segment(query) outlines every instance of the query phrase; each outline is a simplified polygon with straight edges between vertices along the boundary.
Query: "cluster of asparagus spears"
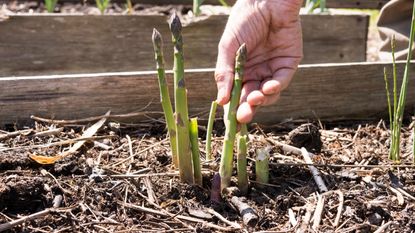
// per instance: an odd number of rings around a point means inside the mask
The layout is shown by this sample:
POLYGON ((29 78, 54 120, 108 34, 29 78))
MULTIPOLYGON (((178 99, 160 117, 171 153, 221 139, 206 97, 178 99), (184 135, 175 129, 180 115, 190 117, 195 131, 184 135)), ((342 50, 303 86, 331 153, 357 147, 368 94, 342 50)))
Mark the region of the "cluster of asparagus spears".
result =
POLYGON ((164 112, 172 151, 173 163, 176 168, 179 168, 180 179, 184 182, 190 184, 195 183, 201 185, 202 179, 199 150, 198 145, 198 125, 196 117, 189 120, 187 98, 187 91, 185 86, 183 50, 182 27, 179 17, 174 13, 169 24, 170 29, 172 36, 172 40, 174 47, 174 84, 175 114, 173 111, 166 80, 164 59, 163 52, 163 41, 160 33, 154 28, 152 38, 157 66, 158 76, 162 107, 164 112))
MULTIPOLYGON (((152 38, 157 66, 158 76, 162 107, 164 112, 172 151, 172 158, 174 166, 179 169, 180 179, 184 183, 202 185, 202 179, 200 159, 200 154, 198 144, 198 125, 196 117, 189 120, 188 112, 187 95, 184 74, 184 69, 182 27, 179 17, 174 13, 169 23, 174 49, 174 101, 175 113, 174 113, 167 86, 163 53, 163 42, 160 33, 154 29, 152 38)), ((233 156, 235 141, 237 138, 237 160, 238 186, 242 193, 246 193, 248 189, 247 160, 247 149, 248 133, 246 124, 240 124, 240 132, 237 133, 238 124, 236 117, 236 112, 239 105, 242 87, 242 82, 247 54, 246 44, 244 44, 237 50, 235 65, 235 75, 231 98, 228 108, 228 113, 225 120, 226 129, 219 171, 221 183, 220 191, 229 186, 233 169, 233 156)), ((217 102, 213 100, 207 129, 206 146, 206 160, 213 160, 211 145, 212 130, 217 106, 217 102)), ((269 169, 262 166, 259 170, 266 170, 266 180, 269 169)), ((256 177, 264 177, 263 174, 256 177)))

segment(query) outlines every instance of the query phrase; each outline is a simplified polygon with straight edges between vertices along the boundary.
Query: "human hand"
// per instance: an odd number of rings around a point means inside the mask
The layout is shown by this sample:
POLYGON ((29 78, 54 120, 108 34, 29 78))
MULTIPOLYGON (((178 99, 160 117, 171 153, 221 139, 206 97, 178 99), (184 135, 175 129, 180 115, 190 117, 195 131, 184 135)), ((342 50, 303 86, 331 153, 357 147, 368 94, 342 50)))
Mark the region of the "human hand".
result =
POLYGON ((222 106, 229 102, 233 84, 234 74, 235 54, 241 44, 245 43, 248 50, 248 55, 245 67, 240 105, 237 112, 237 120, 241 123, 247 123, 251 121, 258 106, 270 105, 278 100, 281 92, 288 86, 303 56, 302 43, 302 34, 299 16, 299 11, 302 5, 302 0, 238 0, 233 7, 219 45, 219 51, 215 73, 218 90, 217 102, 222 106))

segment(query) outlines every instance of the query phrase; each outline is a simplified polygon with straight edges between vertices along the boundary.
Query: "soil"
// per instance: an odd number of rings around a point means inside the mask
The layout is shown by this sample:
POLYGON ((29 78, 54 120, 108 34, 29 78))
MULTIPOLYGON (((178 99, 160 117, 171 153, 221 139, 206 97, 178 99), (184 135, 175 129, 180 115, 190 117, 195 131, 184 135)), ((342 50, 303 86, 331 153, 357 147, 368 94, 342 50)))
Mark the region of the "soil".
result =
MULTIPOLYGON (((92 124, 60 125, 38 122, 34 126, 14 134, 1 130, 0 142, 0 225, 36 213, 46 210, 50 210, 45 214, 11 228, 10 232, 209 232, 222 232, 226 230, 234 232, 259 231, 284 232, 373 232, 383 226, 388 226, 384 232, 415 232, 415 171, 412 165, 411 138, 411 125, 403 129, 401 166, 393 167, 393 162, 388 159, 389 132, 384 122, 344 122, 309 124, 302 125, 293 121, 271 127, 254 125, 250 128, 248 170, 250 185, 248 194, 240 200, 254 210, 257 217, 253 226, 244 225, 243 218, 237 208, 230 203, 233 196, 240 196, 237 189, 229 189, 220 202, 211 202, 212 177, 217 172, 223 137, 215 136, 213 143, 215 162, 203 162, 203 186, 181 184, 177 173, 172 166, 169 146, 162 124, 153 122, 144 124, 128 125, 109 121, 86 143, 76 152, 50 165, 40 165, 29 157, 34 154, 52 156, 67 150, 70 145, 47 146, 53 143, 79 138, 84 130, 92 124), (320 192, 308 167, 299 153, 287 150, 281 143, 289 144, 291 139, 297 134, 304 138, 308 131, 313 133, 310 137, 321 142, 316 144, 321 151, 314 149, 313 161, 320 172, 329 191, 324 194, 320 192), (260 187, 255 181, 255 149, 270 147, 270 184, 260 187), (313 227, 318 200, 324 196, 325 200, 320 222, 313 227), (340 205, 341 209, 339 220, 335 221, 340 205), (307 215, 312 217, 310 221, 305 220, 307 215), (235 229, 235 223, 243 229, 235 229)), ((217 123, 215 135, 223 135, 223 129, 217 123)), ((202 156, 204 156, 204 140, 200 141, 202 156)), ((238 185, 234 175, 232 186, 238 185)), ((204 139, 204 130, 199 135, 204 139)))

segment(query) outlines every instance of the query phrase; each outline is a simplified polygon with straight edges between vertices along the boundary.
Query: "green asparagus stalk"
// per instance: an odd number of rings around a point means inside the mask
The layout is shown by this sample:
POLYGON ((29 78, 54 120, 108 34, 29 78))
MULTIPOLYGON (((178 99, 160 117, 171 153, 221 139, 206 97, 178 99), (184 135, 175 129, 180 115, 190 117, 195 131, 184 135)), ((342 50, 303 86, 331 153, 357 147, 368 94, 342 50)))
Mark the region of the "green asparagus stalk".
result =
POLYGON ((195 16, 199 16, 201 12, 200 11, 200 7, 203 1, 204 0, 193 0, 193 12, 195 16))
POLYGON ((268 184, 269 182, 269 150, 270 149, 267 148, 263 149, 259 149, 255 152, 257 153, 256 164, 255 168, 256 174, 256 180, 258 184, 258 187, 262 188, 264 184, 268 184))
POLYGON ((176 141, 176 127, 174 119, 173 111, 169 93, 168 87, 165 76, 165 66, 163 52, 163 43, 161 35, 156 29, 153 29, 152 39, 155 55, 155 59, 157 64, 158 80, 160 92, 160 98, 165 118, 169 136, 172 153, 172 160, 175 167, 178 168, 177 144, 176 141))
POLYGON ((184 71, 183 46, 183 41, 181 32, 182 30, 182 26, 179 18, 175 12, 171 18, 169 26, 172 34, 172 39, 174 46, 174 85, 175 107, 176 112, 175 115, 176 125, 177 147, 179 162, 179 167, 180 179, 184 182, 190 184, 194 183, 193 174, 193 169, 191 152, 190 148, 189 127, 188 107, 187 100, 187 91, 185 86, 184 71))
POLYGON ((206 140, 206 160, 208 161, 213 159, 212 152, 211 144, 213 127, 214 124, 217 107, 217 102, 215 101, 213 101, 211 105, 207 129, 206 140))
POLYGON ((233 154, 233 150, 237 128, 236 112, 239 105, 240 98, 242 86, 242 82, 245 60, 246 62, 247 52, 246 46, 244 43, 239 49, 236 56, 235 70, 235 74, 232 92, 231 93, 231 99, 229 104, 228 113, 225 120, 226 129, 220 166, 219 172, 221 177, 221 190, 226 189, 229 185, 232 173, 233 154))
POLYGON ((239 190, 240 190, 242 194, 246 194, 248 191, 248 185, 247 164, 247 129, 246 124, 242 124, 241 129, 238 135, 237 140, 237 164, 238 184, 239 190))
POLYGON ((58 0, 45 0, 44 3, 45 1, 45 6, 47 10, 48 13, 53 13, 58 0))
POLYGON ((191 118, 190 121, 189 128, 192 153, 193 168, 194 174, 194 179, 195 183, 201 186, 202 184, 202 177, 201 168, 200 155, 198 139, 198 123, 197 118, 191 118))

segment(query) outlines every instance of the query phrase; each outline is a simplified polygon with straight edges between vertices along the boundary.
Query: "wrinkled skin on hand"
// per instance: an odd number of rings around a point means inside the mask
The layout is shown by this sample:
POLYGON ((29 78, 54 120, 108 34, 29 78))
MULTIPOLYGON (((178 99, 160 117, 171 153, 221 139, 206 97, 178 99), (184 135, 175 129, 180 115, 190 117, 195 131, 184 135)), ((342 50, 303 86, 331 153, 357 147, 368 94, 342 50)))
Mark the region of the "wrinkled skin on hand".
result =
POLYGON ((235 53, 241 44, 246 43, 248 54, 243 81, 243 86, 240 105, 237 114, 237 120, 241 123, 247 123, 251 121, 258 106, 270 105, 278 100, 281 92, 288 86, 303 56, 302 41, 302 34, 299 13, 303 0, 238 0, 234 6, 219 44, 219 51, 215 73, 218 90, 217 102, 221 105, 229 103, 233 82, 235 58, 235 53))

